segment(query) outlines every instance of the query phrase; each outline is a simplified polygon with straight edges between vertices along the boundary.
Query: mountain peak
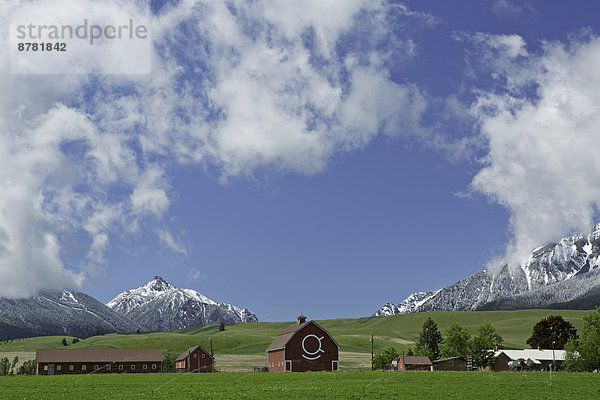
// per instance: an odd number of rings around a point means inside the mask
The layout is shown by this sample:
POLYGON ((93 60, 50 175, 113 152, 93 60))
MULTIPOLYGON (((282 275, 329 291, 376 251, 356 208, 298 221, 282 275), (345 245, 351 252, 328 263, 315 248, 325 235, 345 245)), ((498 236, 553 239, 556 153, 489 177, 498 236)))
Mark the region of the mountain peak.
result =
POLYGON ((173 285, 159 276, 155 276, 154 279, 145 284, 144 287, 145 289, 154 291, 158 291, 161 292, 176 288, 173 285))
POLYGON ((108 303, 108 307, 135 322, 149 331, 177 329, 193 326, 202 326, 207 324, 253 322, 258 321, 257 317, 249 311, 241 309, 231 304, 215 302, 202 294, 192 289, 179 289, 159 276, 155 276, 153 280, 138 288, 124 291, 118 295, 108 303))

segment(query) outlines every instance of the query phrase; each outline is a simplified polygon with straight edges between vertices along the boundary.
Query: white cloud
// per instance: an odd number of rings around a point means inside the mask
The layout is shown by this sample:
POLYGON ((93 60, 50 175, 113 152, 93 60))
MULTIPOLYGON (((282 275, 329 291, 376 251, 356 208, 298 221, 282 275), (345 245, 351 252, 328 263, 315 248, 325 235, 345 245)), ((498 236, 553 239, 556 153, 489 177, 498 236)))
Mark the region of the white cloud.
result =
MULTIPOLYGON (((224 180, 252 175, 264 169, 310 174, 324 170, 332 156, 366 146, 377 134, 399 137, 431 135, 419 125, 428 101, 415 85, 392 83, 385 66, 410 60, 418 50, 409 36, 399 37, 388 25, 385 14, 392 9, 403 18, 430 26, 432 20, 428 16, 382 2, 360 0, 329 2, 183 1, 168 6, 153 20, 153 75, 79 76, 9 76, 7 45, 0 48, 0 109, 0 281, 0 296, 25 296, 43 288, 76 287, 105 262, 112 235, 131 233, 149 220, 155 222, 164 217, 173 201, 167 174, 176 164, 217 165, 224 180), (64 265, 62 237, 84 237, 88 250, 80 260, 64 265), (347 41, 342 52, 336 44, 347 41)), ((186 249, 166 230, 155 231, 163 245, 176 253, 186 254, 186 249)), ((8 26, 8 7, 1 3, 0 25, 8 26)), ((86 0, 85 5, 98 6, 101 2, 86 0)), ((7 37, 2 30, 0 40, 6 45, 7 37)))
POLYGON ((201 278, 205 278, 205 274, 200 270, 195 268, 191 268, 186 277, 186 281, 189 282, 200 279, 201 278))
POLYGON ((184 246, 179 243, 174 239, 172 234, 168 231, 164 230, 158 230, 158 236, 161 242, 162 242, 170 249, 174 252, 184 255, 187 255, 187 251, 184 246))
POLYGON ((512 66, 510 70, 530 78, 523 81, 517 91, 512 90, 507 94, 487 93, 480 96, 473 109, 480 122, 481 131, 490 145, 484 168, 473 178, 472 187, 506 207, 510 212, 510 222, 514 239, 507 251, 513 261, 525 258, 534 247, 556 240, 570 232, 585 232, 589 230, 600 210, 600 159, 597 154, 600 120, 600 39, 593 38, 577 44, 546 43, 542 55, 531 56, 528 63, 512 66), (536 87, 535 95, 527 94, 527 88, 536 87))

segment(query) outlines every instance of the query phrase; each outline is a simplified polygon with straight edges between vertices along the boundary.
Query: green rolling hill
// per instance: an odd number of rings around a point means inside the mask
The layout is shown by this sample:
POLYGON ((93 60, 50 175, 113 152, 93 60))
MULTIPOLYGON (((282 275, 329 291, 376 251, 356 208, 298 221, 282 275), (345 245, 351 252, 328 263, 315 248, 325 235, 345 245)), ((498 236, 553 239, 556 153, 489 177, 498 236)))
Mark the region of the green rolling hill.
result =
MULTIPOLYGON (((579 330, 583 324, 582 316, 590 311, 577 310, 521 310, 517 311, 443 312, 418 313, 383 317, 370 317, 354 319, 337 319, 316 321, 329 331, 340 345, 343 352, 371 353, 369 338, 372 333, 375 337, 375 352, 381 351, 390 346, 394 346, 400 351, 404 351, 417 339, 423 323, 428 316, 432 317, 442 332, 455 322, 465 327, 474 335, 481 322, 490 321, 504 340, 504 348, 527 348, 526 341, 532 332, 533 325, 541 319, 550 315, 560 314, 579 330)), ((282 330, 292 322, 258 322, 226 326, 226 331, 219 331, 217 325, 163 332, 136 334, 108 334, 91 337, 72 345, 72 337, 66 337, 69 348, 102 347, 135 348, 161 348, 166 352, 180 353, 190 346, 200 344, 209 350, 211 337, 214 352, 222 354, 263 354, 270 343, 282 330)), ((0 344, 0 352, 32 352, 39 348, 62 348, 62 336, 47 336, 15 340, 8 343, 0 344)))

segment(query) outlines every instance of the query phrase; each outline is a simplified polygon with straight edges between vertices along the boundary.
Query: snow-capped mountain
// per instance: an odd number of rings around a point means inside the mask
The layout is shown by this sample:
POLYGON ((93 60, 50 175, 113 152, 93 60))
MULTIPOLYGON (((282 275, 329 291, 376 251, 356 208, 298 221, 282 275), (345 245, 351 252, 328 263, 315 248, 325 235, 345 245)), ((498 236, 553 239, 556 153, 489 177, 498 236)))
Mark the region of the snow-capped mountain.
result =
POLYGON ((562 239, 558 242, 534 250, 528 259, 521 262, 517 268, 511 268, 506 264, 499 266, 491 271, 483 270, 453 285, 434 292, 416 292, 396 306, 388 302, 373 315, 389 315, 427 311, 453 311, 538 308, 592 308, 600 305, 600 237, 600 224, 597 224, 588 236, 578 235, 562 239))
POLYGON ((109 308, 126 317, 150 331, 156 331, 176 329, 218 323, 232 323, 257 322, 258 318, 247 309, 243 309, 227 303, 218 303, 192 289, 180 289, 156 275, 155 278, 139 288, 125 291, 119 294, 107 304, 109 308))
POLYGON ((135 332, 142 327, 115 312, 94 298, 83 293, 63 290, 61 291, 41 292, 34 296, 24 299, 12 299, 0 298, 0 339, 48 335, 63 335, 74 336, 83 338, 95 335, 112 332, 119 332, 126 333, 135 332))

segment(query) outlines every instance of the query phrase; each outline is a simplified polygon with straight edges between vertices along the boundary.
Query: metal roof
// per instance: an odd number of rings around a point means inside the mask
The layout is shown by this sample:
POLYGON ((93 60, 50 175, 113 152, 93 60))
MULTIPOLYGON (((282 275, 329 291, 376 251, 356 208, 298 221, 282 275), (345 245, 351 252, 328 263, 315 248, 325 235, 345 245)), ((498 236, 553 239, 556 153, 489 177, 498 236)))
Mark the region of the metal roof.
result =
POLYGON ((522 350, 502 350, 494 352, 494 356, 497 357, 502 353, 512 360, 524 359, 525 360, 530 359, 534 361, 550 361, 554 360, 563 361, 565 358, 565 350, 560 350, 544 349, 540 350, 534 349, 526 349, 522 350))
POLYGON ((38 349, 36 352, 36 359, 38 363, 84 362, 163 362, 162 350, 158 349, 104 348, 87 348, 85 349, 38 349))
POLYGON ((339 344, 333 338, 329 333, 329 332, 313 321, 309 321, 300 324, 296 323, 290 325, 281 332, 274 340, 267 349, 267 352, 284 349, 287 344, 296 333, 301 330, 305 327, 310 324, 314 324, 328 335, 338 348, 340 348, 339 344))
POLYGON ((196 349, 199 348, 205 353, 209 355, 209 357, 212 357, 202 346, 198 345, 197 346, 193 346, 189 348, 180 355, 175 361, 179 361, 183 360, 192 352, 196 349))

